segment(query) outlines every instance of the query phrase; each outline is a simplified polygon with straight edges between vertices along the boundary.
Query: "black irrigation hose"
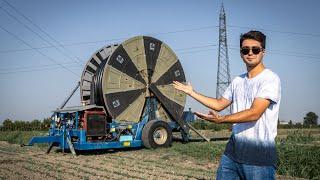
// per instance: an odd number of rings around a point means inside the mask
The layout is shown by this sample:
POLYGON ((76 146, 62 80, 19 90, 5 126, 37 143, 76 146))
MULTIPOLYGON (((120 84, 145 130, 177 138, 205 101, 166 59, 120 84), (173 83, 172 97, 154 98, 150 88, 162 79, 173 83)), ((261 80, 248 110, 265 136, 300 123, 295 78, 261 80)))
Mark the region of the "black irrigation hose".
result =
MULTIPOLYGON (((213 137, 208 139, 210 139, 210 141, 226 141, 230 138, 228 137, 226 137, 216 138, 213 137)), ((190 138, 188 139, 189 141, 187 142, 199 142, 206 141, 205 139, 201 138, 190 138)), ((183 141, 183 139, 179 137, 173 137, 173 140, 178 141, 184 142, 183 141)))
POLYGON ((93 78, 93 91, 94 101, 93 103, 99 106, 104 106, 106 109, 103 96, 102 85, 102 81, 105 65, 107 64, 107 60, 103 60, 105 61, 102 61, 96 72, 95 76, 93 78))

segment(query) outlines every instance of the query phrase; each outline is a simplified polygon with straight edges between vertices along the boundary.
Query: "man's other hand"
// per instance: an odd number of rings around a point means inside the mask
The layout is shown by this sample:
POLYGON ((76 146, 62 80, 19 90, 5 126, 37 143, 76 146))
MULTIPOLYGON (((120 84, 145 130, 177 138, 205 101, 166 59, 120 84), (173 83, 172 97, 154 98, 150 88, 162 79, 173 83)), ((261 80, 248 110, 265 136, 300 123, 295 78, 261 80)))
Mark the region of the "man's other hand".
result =
POLYGON ((199 118, 209 121, 217 123, 219 123, 223 122, 223 116, 219 115, 216 111, 211 110, 207 113, 209 114, 206 114, 198 112, 194 112, 194 114, 198 116, 199 118))

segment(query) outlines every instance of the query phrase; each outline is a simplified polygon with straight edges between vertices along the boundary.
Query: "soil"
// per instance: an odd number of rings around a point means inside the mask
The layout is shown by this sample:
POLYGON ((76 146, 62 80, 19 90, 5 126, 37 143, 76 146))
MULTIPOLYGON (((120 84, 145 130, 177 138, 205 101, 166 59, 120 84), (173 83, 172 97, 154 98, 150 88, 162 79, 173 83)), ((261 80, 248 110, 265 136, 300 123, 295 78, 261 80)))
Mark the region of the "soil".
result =
POLYGON ((70 153, 63 153, 59 151, 53 151, 49 154, 45 153, 46 149, 38 147, 22 147, 2 141, 0 141, 0 179, 79 179, 166 179, 213 179, 217 165, 212 163, 197 162, 195 159, 183 157, 177 157, 169 153, 161 153, 166 151, 156 151, 145 149, 113 151, 83 152, 75 157, 70 153))
MULTIPOLYGON (((0 179, 87 179, 215 179, 215 174, 218 164, 205 161, 201 161, 187 156, 172 154, 169 149, 151 150, 145 149, 113 150, 82 152, 73 158, 72 153, 66 153, 56 150, 52 150, 50 154, 45 154, 46 148, 42 147, 21 147, 16 144, 10 144, 0 140, 0 179)), ((279 176, 277 174, 277 179, 297 179, 291 177, 279 176)))

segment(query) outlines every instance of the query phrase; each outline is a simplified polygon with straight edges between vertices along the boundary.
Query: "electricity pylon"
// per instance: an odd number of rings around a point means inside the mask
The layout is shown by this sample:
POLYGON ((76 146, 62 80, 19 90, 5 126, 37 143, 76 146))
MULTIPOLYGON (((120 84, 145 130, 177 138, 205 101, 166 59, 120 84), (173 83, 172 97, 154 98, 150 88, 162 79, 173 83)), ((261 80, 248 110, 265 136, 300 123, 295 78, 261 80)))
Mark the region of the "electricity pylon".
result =
MULTIPOLYGON (((216 98, 220 98, 223 94, 224 92, 230 84, 231 80, 230 79, 230 74, 229 61, 228 52, 227 39, 226 20, 226 16, 223 4, 222 4, 219 17, 219 45, 218 64, 217 79, 216 94, 216 98)), ((223 113, 231 113, 231 108, 227 108, 223 113)))

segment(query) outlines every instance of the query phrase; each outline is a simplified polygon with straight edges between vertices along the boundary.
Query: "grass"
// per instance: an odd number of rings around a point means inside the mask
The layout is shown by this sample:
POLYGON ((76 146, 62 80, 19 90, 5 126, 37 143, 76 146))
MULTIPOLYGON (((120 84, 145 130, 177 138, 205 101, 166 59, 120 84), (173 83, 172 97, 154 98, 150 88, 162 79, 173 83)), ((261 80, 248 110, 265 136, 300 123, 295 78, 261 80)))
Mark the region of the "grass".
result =
MULTIPOLYGON (((277 139, 278 166, 277 171, 278 174, 282 175, 298 177, 310 179, 320 179, 320 146, 315 143, 315 141, 319 141, 319 137, 320 129, 296 129, 292 130, 288 130, 286 136, 281 139, 277 139)), ((224 151, 226 143, 220 142, 221 143, 205 142, 193 142, 188 144, 174 143, 170 150, 182 155, 186 155, 198 159, 216 162, 219 160, 224 151)))
MULTIPOLYGON (((7 141, 8 143, 15 144, 27 144, 32 137, 35 136, 43 136, 47 135, 48 132, 46 131, 0 131, 0 141, 7 141)), ((42 146, 41 144, 40 146, 42 146)))
MULTIPOLYGON (((281 175, 300 177, 310 179, 320 179, 320 145, 314 142, 319 141, 320 129, 312 129, 308 130, 304 129, 296 129, 283 131, 280 129, 280 133, 281 138, 277 138, 277 149, 279 161, 278 166, 277 173, 281 175)), ((184 144, 179 142, 174 142, 171 148, 166 149, 144 150, 142 151, 153 153, 168 153, 172 155, 184 157, 188 156, 203 161, 218 163, 219 160, 224 151, 227 142, 192 142, 184 144)), ((7 131, 5 132, 0 132, 0 141, 6 141, 17 144, 26 143, 34 136, 42 136, 47 134, 47 132, 39 131, 7 131)))
POLYGON ((299 146, 292 144, 285 144, 283 145, 279 145, 278 144, 277 149, 279 160, 278 171, 277 169, 278 174, 283 175, 289 175, 291 176, 304 178, 311 179, 320 179, 320 150, 319 146, 299 146))
POLYGON ((299 130, 295 130, 289 131, 286 137, 282 139, 278 140, 277 147, 277 151, 279 160, 278 165, 278 171, 277 169, 278 174, 304 178, 311 179, 320 179, 320 146, 316 145, 315 141, 319 139, 318 135, 319 135, 320 130, 317 131, 313 129, 308 131, 304 129, 299 130))
POLYGON ((307 132, 307 133, 297 130, 294 131, 289 133, 286 139, 286 141, 290 142, 291 143, 300 143, 305 144, 310 143, 316 139, 314 138, 316 137, 312 136, 311 132, 307 132))
POLYGON ((174 143, 172 147, 171 146, 170 151, 173 151, 178 154, 183 155, 190 156, 196 159, 213 161, 214 162, 218 162, 220 158, 224 151, 226 144, 226 142, 215 143, 213 142, 191 142, 186 144, 178 143, 174 143))

